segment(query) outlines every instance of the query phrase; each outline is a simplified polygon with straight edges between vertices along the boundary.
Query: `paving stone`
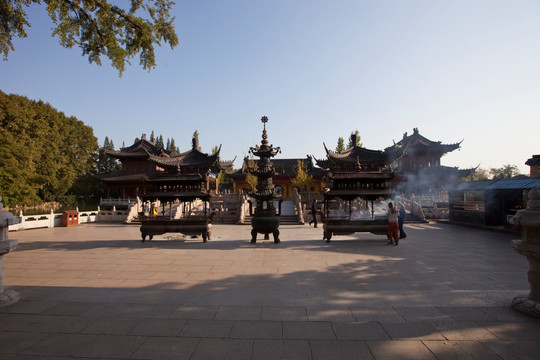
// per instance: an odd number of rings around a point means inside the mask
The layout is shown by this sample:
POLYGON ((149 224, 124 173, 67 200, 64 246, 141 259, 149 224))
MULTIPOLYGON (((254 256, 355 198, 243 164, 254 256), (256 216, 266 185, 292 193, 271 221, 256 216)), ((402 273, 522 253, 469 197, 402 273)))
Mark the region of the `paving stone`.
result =
POLYGON ((342 340, 388 340, 391 338, 389 336, 380 324, 375 322, 363 323, 348 323, 336 322, 332 324, 333 328, 336 335, 337 339, 342 340))
POLYGON ((49 308, 42 312, 42 314, 49 315, 83 315, 89 311, 98 304, 94 302, 63 302, 55 305, 49 308))
POLYGON ((229 320, 187 320, 186 323, 179 334, 179 336, 188 337, 213 338, 228 338, 232 329, 234 322, 229 320))
POLYGON ((278 321, 235 321, 229 338, 252 339, 282 339, 283 335, 282 322, 278 321))
POLYGON ((197 346, 200 340, 195 338, 162 337, 161 337, 151 337, 146 340, 135 352, 129 359, 163 359, 188 360, 197 346))
POLYGON ((480 360, 489 359, 497 359, 499 356, 488 347, 477 341, 422 341, 434 355, 440 360, 449 360, 476 359, 480 360))
POLYGON ((83 330, 80 332, 87 334, 127 334, 131 332, 134 327, 140 322, 140 319, 120 318, 94 318, 92 322, 83 330))
POLYGON ((288 322, 283 322, 283 339, 296 339, 300 340, 305 339, 335 339, 336 337, 330 322, 290 322, 286 321, 288 322))
POLYGON ((443 321, 447 320, 449 321, 453 321, 452 317, 435 307, 396 307, 396 309, 401 316, 407 321, 413 322, 418 321, 443 321))
POLYGON ((519 359, 522 360, 538 360, 540 352, 540 341, 537 340, 531 341, 482 341, 483 344, 492 350, 501 358, 507 360, 519 359))
POLYGON ((351 310, 357 322, 370 322, 374 321, 379 322, 388 322, 392 323, 403 322, 407 321, 393 308, 387 308, 369 307, 367 308, 355 308, 351 309, 351 310))
POLYGON ((80 350, 74 355, 77 357, 114 358, 129 358, 148 338, 137 336, 105 335, 97 335, 80 350))
POLYGON ((226 359, 245 360, 249 360, 251 357, 253 346, 253 340, 235 339, 201 339, 198 345, 191 356, 190 360, 221 360, 226 359))
POLYGON ((425 322, 408 322, 406 323, 385 323, 381 324, 382 326, 392 339, 422 340, 446 340, 441 334, 431 323, 425 322))
POLYGON ((46 334, 37 333, 33 333, 13 331, 0 331, 0 350, 1 358, 4 359, 7 354, 21 354, 21 353, 35 344, 43 338, 47 336, 46 334))
POLYGON ((540 322, 533 322, 503 323, 500 322, 496 323, 484 323, 483 326, 501 340, 506 341, 538 341, 540 338, 540 322))
POLYGON ((370 350, 375 359, 379 359, 386 360, 384 359, 399 360, 437 360, 434 354, 426 347, 422 341, 414 341, 407 340, 403 341, 368 341, 367 343, 370 350))
POLYGON ((468 322, 442 322, 433 324, 438 331, 448 340, 460 341, 461 340, 496 340, 497 338, 494 334, 481 325, 484 323, 468 322))
POLYGON ((47 333, 78 333, 82 332, 95 321, 95 319, 81 316, 62 316, 48 316, 46 320, 42 321, 38 324, 35 325, 35 330, 40 332, 47 333))
POLYGON ((524 314, 515 310, 509 306, 490 306, 488 307, 480 307, 479 309, 487 314, 493 318, 497 321, 514 322, 534 322, 538 320, 533 317, 524 314))
POLYGON ((158 336, 174 336, 178 335, 186 323, 186 320, 176 319, 152 319, 144 319, 140 320, 130 332, 131 335, 158 336))
POLYGON ((96 335, 70 334, 50 334, 40 340, 29 348, 26 349, 21 353, 28 354, 46 356, 73 356, 82 348, 95 339, 96 335))
POLYGON ((263 307, 262 311, 261 320, 266 321, 266 320, 283 321, 306 321, 308 320, 306 308, 304 307, 263 307))
POLYGON ((307 313, 309 321, 327 321, 338 322, 336 321, 349 322, 356 320, 353 314, 350 309, 313 308, 307 308, 307 313))
POLYGON ((340 341, 318 340, 311 340, 310 343, 313 356, 312 360, 332 360, 336 359, 345 360, 356 360, 363 359, 361 360, 375 359, 371 353, 367 343, 360 341, 340 341))
POLYGON ((251 360, 311 360, 312 356, 309 341, 305 340, 255 340, 254 342, 251 360))
POLYGON ((171 318, 190 319, 214 319, 215 316, 220 307, 218 306, 190 306, 184 305, 182 306, 178 306, 170 316, 171 318))
POLYGON ((262 307, 236 306, 221 306, 215 316, 215 320, 261 320, 262 307))
POLYGON ((456 321, 463 321, 470 322, 468 321, 481 322, 491 322, 497 320, 488 314, 477 307, 439 307, 439 311, 440 310, 448 315, 456 321))

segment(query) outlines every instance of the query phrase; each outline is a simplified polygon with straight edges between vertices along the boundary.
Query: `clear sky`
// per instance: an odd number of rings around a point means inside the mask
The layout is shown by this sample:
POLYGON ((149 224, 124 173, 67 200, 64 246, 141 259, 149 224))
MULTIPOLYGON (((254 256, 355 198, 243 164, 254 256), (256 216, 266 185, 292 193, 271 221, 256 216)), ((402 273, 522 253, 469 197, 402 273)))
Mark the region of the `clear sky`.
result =
POLYGON ((445 143, 462 142, 461 149, 443 157, 442 164, 448 166, 492 168, 514 163, 526 175, 530 169, 523 163, 534 154, 540 154, 540 2, 515 0, 416 1, 231 0, 178 1, 173 11, 180 43, 173 51, 166 45, 156 50, 158 67, 148 73, 139 66, 137 57, 121 78, 104 57, 102 67, 89 63, 78 48, 64 49, 51 34, 52 24, 43 6, 33 5, 28 10, 31 26, 26 39, 17 39, 7 61, 0 60, 0 90, 45 101, 66 114, 77 118, 93 128, 101 146, 106 135, 113 140, 116 147, 132 144, 135 138, 152 132, 173 138, 182 152, 190 149, 192 133, 197 129, 203 151, 210 152, 213 146, 222 144, 222 159, 235 160, 237 168, 252 145, 260 144, 263 114, 270 118, 267 126, 270 142, 283 150, 280 158, 304 157, 308 154, 325 158, 323 143, 334 150, 339 136, 346 138, 358 128, 364 147, 381 151, 417 128, 428 139, 445 143))

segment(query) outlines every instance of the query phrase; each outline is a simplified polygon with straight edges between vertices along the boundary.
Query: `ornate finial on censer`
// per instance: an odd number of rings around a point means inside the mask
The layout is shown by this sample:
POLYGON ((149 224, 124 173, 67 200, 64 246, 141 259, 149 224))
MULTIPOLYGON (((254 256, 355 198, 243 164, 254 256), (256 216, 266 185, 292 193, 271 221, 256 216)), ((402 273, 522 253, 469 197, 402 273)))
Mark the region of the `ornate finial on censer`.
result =
POLYGON ((261 121, 263 124, 263 130, 262 137, 263 141, 261 142, 263 146, 264 145, 268 145, 268 142, 267 137, 268 139, 266 128, 266 124, 268 121, 268 120, 267 116, 263 116, 261 119, 261 121))

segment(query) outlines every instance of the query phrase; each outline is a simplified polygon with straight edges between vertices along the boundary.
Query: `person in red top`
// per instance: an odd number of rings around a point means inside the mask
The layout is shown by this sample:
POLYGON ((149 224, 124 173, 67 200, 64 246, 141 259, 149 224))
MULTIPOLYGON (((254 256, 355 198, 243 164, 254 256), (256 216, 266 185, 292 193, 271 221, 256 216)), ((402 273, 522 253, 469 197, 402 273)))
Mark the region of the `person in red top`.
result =
POLYGON ((388 237, 389 241, 388 244, 397 246, 399 241, 399 227, 398 223, 399 213, 397 209, 396 209, 391 201, 388 205, 389 210, 385 210, 388 217, 388 237))

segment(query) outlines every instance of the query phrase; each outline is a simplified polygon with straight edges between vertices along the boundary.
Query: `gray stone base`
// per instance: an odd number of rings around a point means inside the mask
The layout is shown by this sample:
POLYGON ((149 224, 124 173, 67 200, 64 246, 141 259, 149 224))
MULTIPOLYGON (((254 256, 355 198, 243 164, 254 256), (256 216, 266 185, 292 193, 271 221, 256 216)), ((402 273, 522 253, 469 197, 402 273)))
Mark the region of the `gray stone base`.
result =
POLYGON ((3 307, 14 304, 20 300, 20 294, 17 292, 13 290, 6 290, 0 293, 0 307, 3 307))
POLYGON ((515 297, 512 302, 512 308, 518 311, 531 316, 540 318, 540 302, 532 300, 527 297, 515 297))

